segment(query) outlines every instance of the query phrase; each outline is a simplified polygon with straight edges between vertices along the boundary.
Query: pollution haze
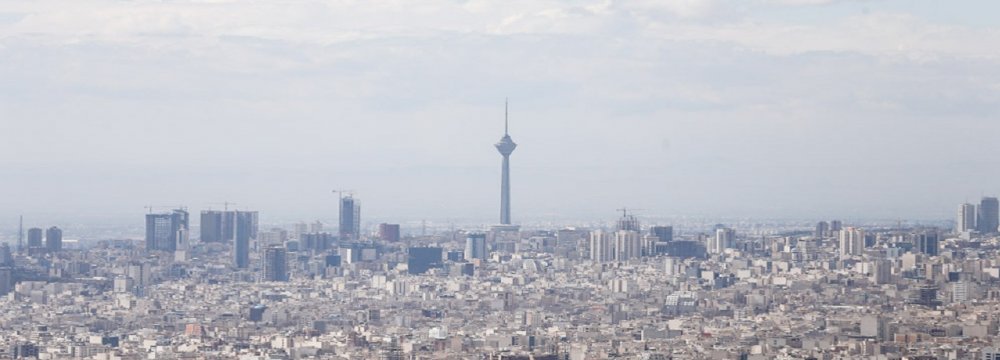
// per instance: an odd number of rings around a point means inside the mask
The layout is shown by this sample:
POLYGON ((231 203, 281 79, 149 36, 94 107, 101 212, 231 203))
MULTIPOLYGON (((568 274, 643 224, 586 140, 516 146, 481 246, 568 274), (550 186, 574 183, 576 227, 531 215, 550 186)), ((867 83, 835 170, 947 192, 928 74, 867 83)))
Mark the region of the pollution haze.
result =
POLYGON ((555 218, 609 218, 622 206, 641 208, 649 215, 792 218, 821 217, 951 219, 959 202, 999 193, 1000 75, 1000 3, 993 1, 490 1, 11 1, 0 2, 0 182, 1 216, 12 219, 23 213, 45 218, 139 218, 144 206, 184 205, 196 211, 230 201, 274 219, 334 218, 337 210, 335 189, 354 191, 368 218, 497 220, 501 157, 493 146, 504 133, 504 98, 509 98, 510 135, 519 146, 511 158, 513 222, 555 218))

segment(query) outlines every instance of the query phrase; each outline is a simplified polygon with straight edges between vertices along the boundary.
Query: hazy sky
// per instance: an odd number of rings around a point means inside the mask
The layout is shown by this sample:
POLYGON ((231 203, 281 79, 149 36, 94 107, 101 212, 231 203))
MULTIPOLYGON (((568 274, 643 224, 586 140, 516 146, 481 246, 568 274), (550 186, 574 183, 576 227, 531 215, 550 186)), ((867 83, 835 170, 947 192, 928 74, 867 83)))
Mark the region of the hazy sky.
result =
POLYGON ((0 8, 0 216, 10 219, 20 212, 37 217, 106 216, 141 219, 144 206, 183 204, 196 211, 226 200, 261 211, 262 220, 336 217, 334 189, 355 189, 368 219, 497 219, 501 158, 492 146, 502 135, 504 97, 510 97, 511 136, 520 145, 511 158, 514 220, 553 217, 614 218, 616 207, 641 207, 649 215, 781 217, 858 217, 951 218, 960 202, 1000 191, 1000 1, 661 0, 657 1, 286 1, 218 0, 188 1, 4 0, 0 8))

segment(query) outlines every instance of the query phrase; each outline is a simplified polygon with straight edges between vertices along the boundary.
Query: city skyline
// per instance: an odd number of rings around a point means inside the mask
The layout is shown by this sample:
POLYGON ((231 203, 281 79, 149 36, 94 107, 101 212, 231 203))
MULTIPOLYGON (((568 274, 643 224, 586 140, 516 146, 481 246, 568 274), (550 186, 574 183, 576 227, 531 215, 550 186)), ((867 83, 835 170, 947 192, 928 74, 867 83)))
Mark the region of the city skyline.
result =
POLYGON ((862 359, 881 360, 1000 359, 1000 167, 994 166, 1000 131, 1000 2, 987 0, 461 0, 169 0, 0 0, 0 359, 470 359, 493 360, 696 359, 862 359))
MULTIPOLYGON (((212 7, 80 1, 63 7, 21 2, 0 4, 0 55, 3 96, 0 105, 9 139, 0 144, 0 164, 5 170, 0 218, 37 214, 63 215, 90 212, 124 219, 147 204, 202 205, 231 198, 284 218, 314 218, 337 210, 326 195, 331 187, 350 187, 365 195, 366 208, 390 218, 495 218, 496 177, 494 144, 500 118, 498 101, 508 95, 517 106, 517 141, 532 145, 519 150, 512 187, 520 220, 558 215, 597 219, 607 210, 627 205, 668 215, 951 219, 955 200, 1000 193, 1000 171, 987 160, 965 155, 999 153, 1000 145, 990 139, 1000 128, 991 115, 1000 112, 998 50, 988 40, 1000 23, 978 11, 926 1, 877 1, 759 2, 730 8, 715 1, 655 4, 589 2, 573 5, 545 1, 507 5, 434 3, 450 21, 428 21, 386 9, 346 20, 341 14, 359 10, 354 4, 293 5, 276 12, 273 5, 222 3, 212 7), (209 20, 221 16, 233 19, 223 25, 209 20), (355 25, 352 32, 329 24, 355 25)), ((999 4, 981 1, 960 3, 995 10, 999 4)))

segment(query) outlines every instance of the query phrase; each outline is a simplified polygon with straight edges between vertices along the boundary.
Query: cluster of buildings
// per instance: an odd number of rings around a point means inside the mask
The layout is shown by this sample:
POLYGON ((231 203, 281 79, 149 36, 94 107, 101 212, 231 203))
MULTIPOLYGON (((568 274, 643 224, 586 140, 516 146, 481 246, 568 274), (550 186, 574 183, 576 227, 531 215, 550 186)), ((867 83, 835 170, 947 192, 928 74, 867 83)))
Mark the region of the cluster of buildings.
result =
POLYGON ((361 228, 360 203, 352 196, 340 197, 340 219, 336 233, 325 231, 321 223, 302 223, 261 230, 257 211, 203 210, 195 227, 186 208, 146 215, 143 239, 109 239, 72 249, 63 249, 59 228, 50 229, 42 246, 40 229, 29 229, 28 246, 0 247, 0 358, 81 359, 606 359, 1000 359, 1000 218, 996 198, 984 198, 980 206, 961 205, 956 229, 848 224, 836 221, 779 226, 718 225, 679 232, 672 226, 646 226, 626 210, 612 227, 525 229, 511 223, 509 157, 517 146, 507 133, 496 146, 503 157, 499 224, 483 228, 404 236, 398 224, 381 224, 369 234, 361 228))

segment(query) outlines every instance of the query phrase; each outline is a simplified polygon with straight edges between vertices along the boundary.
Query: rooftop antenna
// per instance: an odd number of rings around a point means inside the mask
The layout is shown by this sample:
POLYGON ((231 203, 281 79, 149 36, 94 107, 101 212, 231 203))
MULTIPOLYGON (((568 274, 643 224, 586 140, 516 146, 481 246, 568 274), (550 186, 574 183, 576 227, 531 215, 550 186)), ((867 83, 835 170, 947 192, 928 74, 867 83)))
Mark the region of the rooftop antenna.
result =
POLYGON ((509 134, 508 129, 508 100, 509 99, 505 98, 505 135, 507 135, 509 134))

